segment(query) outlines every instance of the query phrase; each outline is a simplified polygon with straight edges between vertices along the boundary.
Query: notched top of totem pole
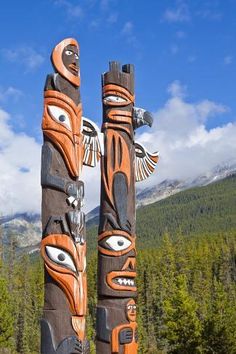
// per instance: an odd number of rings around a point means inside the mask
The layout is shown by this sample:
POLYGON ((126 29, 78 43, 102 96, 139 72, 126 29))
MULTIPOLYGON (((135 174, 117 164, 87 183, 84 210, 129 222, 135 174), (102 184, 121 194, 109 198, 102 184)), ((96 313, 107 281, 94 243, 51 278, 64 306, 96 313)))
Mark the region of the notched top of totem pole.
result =
POLYGON ((80 78, 79 55, 79 44, 75 39, 71 38, 67 38, 58 43, 53 50, 51 56, 51 60, 55 70, 57 72, 75 86, 78 87, 80 86, 80 78))
POLYGON ((109 71, 104 73, 102 76, 102 81, 103 85, 112 84, 120 85, 121 86, 125 88, 132 94, 134 93, 134 65, 130 64, 126 64, 121 67, 120 63, 115 61, 113 61, 109 63, 109 71))

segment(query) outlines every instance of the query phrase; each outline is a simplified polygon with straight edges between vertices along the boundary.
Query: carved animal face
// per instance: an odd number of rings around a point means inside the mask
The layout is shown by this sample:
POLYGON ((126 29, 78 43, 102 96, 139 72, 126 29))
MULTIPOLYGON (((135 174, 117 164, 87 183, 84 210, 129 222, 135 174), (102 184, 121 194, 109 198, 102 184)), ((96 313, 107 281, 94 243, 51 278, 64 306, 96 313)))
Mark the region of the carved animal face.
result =
POLYGON ((85 258, 86 252, 86 245, 75 244, 69 236, 61 234, 52 234, 47 236, 42 240, 41 251, 42 256, 45 262, 45 266, 48 272, 53 279, 58 282, 67 297, 72 315, 83 316, 86 312, 86 302, 87 298, 86 289, 86 275, 85 271, 86 267, 86 262, 85 258))
POLYGON ((127 89, 119 85, 113 84, 108 84, 103 87, 103 102, 105 110, 106 115, 109 120, 115 123, 116 122, 132 124, 132 111, 133 107, 134 97, 127 89))
POLYGON ((82 109, 81 105, 77 106, 74 103, 69 97, 59 92, 50 90, 45 92, 44 114, 43 118, 42 127, 44 133, 56 146, 62 154, 69 170, 72 176, 76 177, 80 175, 83 161, 83 147, 82 142, 83 138, 81 134, 82 109))
POLYGON ((135 277, 136 279, 136 264, 135 237, 129 235, 127 232, 119 230, 114 230, 112 231, 107 231, 100 235, 98 239, 100 256, 99 259, 100 269, 99 276, 100 278, 98 283, 100 287, 100 293, 104 295, 124 297, 132 297, 136 296, 136 290, 137 292, 135 277))

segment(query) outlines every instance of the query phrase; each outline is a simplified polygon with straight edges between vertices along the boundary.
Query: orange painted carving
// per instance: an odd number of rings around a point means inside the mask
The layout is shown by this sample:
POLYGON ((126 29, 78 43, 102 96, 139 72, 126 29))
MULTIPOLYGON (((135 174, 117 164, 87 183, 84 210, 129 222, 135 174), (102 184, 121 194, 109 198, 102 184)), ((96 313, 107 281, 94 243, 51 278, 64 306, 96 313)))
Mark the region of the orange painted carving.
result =
POLYGON ((110 105, 113 106, 122 106, 127 105, 134 102, 135 97, 126 89, 118 85, 112 84, 108 84, 103 87, 103 100, 104 104, 110 105), (106 98, 110 96, 117 96, 124 99, 127 102, 111 102, 106 98))
POLYGON ((123 353, 126 354, 137 354, 138 350, 138 345, 135 339, 135 333, 137 329, 137 323, 135 322, 130 322, 129 324, 125 324, 118 326, 112 330, 112 341, 111 345, 112 349, 112 354, 119 353, 120 351, 119 335, 120 331, 126 328, 129 329, 131 329, 133 334, 132 342, 130 343, 124 344, 124 349, 123 353))
POLYGON ((132 113, 123 110, 111 109, 108 113, 107 115, 109 119, 113 121, 125 123, 132 124, 132 113))
POLYGON ((132 236, 127 233, 127 232, 120 230, 109 230, 111 231, 106 231, 99 235, 98 242, 99 246, 98 247, 99 252, 105 255, 112 256, 121 256, 129 252, 133 249, 135 249, 135 242, 136 236, 132 236), (116 250, 109 249, 102 246, 102 243, 109 239, 112 236, 122 236, 126 238, 131 244, 126 248, 122 250, 114 251, 116 250))
POLYGON ((44 112, 42 124, 42 128, 45 135, 53 142, 63 155, 65 161, 72 176, 76 177, 80 176, 82 167, 84 150, 82 142, 84 141, 81 133, 82 115, 82 107, 80 103, 77 107, 75 104, 67 95, 53 90, 45 91, 44 108, 44 112), (62 119, 66 119, 63 122, 62 119))
POLYGON ((65 39, 58 44, 57 45, 54 49, 52 53, 52 60, 55 67, 58 72, 59 73, 65 78, 73 84, 78 87, 80 86, 80 76, 73 75, 65 66, 63 63, 62 59, 62 55, 63 51, 66 46, 70 45, 74 46, 78 48, 78 54, 79 52, 79 46, 78 42, 74 39, 70 38, 66 39, 65 39))
POLYGON ((72 326, 78 337, 81 341, 84 341, 85 337, 85 324, 86 326, 85 317, 83 316, 72 316, 72 326))
POLYGON ((127 188, 129 188, 131 180, 131 165, 129 148, 125 140, 120 133, 109 129, 106 133, 106 149, 107 153, 103 161, 101 168, 102 172, 102 176, 106 192, 113 206, 114 206, 113 193, 113 183, 114 175, 119 172, 125 175, 127 179, 127 188))
POLYGON ((69 236, 62 234, 52 234, 43 238, 41 245, 41 254, 45 262, 45 266, 49 274, 61 287, 66 295, 70 306, 71 314, 79 316, 83 316, 86 314, 87 302, 87 282, 85 270, 86 268, 86 245, 74 244, 73 240, 69 236))

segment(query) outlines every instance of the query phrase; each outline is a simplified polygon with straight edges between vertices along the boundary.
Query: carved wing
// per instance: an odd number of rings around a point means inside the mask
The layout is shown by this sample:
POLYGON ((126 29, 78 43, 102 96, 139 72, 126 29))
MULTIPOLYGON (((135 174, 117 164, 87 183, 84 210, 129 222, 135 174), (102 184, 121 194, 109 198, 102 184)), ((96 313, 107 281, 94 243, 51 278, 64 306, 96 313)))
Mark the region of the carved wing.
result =
POLYGON ((84 154, 83 159, 83 164, 91 167, 95 167, 100 159, 102 152, 102 143, 101 138, 102 134, 96 124, 87 118, 82 117, 83 125, 82 131, 83 139, 84 154))
POLYGON ((136 182, 138 182, 144 180, 150 176, 154 171, 156 166, 159 159, 159 152, 152 153, 152 154, 147 151, 145 147, 141 144, 136 142, 135 145, 135 168, 136 182))

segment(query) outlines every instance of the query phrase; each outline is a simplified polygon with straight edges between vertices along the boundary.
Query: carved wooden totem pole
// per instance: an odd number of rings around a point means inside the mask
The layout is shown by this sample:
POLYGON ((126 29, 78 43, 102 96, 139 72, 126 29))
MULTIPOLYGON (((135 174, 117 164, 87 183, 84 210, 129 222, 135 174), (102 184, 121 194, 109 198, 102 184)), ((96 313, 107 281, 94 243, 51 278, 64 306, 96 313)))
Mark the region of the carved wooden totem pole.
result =
POLYGON ((134 130, 144 125, 152 126, 152 119, 151 114, 143 109, 134 107, 134 69, 132 65, 125 65, 121 68, 118 62, 111 62, 109 69, 102 77, 103 111, 103 122, 102 131, 104 135, 104 152, 101 163, 101 198, 100 219, 98 243, 98 295, 97 318, 97 354, 108 354, 112 353, 127 354, 137 354, 137 342, 136 303, 137 291, 136 283, 135 212, 135 181, 145 180, 154 170, 159 157, 157 153, 149 154, 142 145, 134 142, 134 130))
POLYGON ((43 236, 41 246, 41 252, 45 266, 45 299, 43 315, 41 322, 41 354, 54 354, 89 353, 89 344, 86 339, 85 328, 85 320, 87 304, 86 265, 86 251, 85 218, 82 209, 84 194, 84 184, 80 179, 82 164, 94 166, 99 158, 100 153, 96 127, 91 121, 82 117, 82 108, 79 89, 80 84, 79 49, 78 43, 73 39, 69 38, 62 41, 53 50, 51 60, 56 73, 47 76, 44 93, 44 109, 42 125, 44 140, 42 151, 41 183, 42 187, 42 218, 43 236))

